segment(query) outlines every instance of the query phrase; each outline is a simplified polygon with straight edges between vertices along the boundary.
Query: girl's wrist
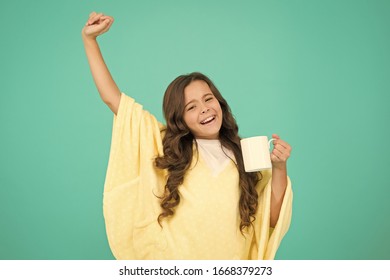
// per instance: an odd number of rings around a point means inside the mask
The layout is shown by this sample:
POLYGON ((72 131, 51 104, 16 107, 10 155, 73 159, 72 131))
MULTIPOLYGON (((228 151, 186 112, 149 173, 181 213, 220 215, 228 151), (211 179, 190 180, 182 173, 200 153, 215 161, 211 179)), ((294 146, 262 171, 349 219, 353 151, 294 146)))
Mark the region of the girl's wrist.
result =
POLYGON ((82 38, 84 42, 92 42, 96 41, 96 37, 86 35, 83 30, 82 34, 82 38))
POLYGON ((287 164, 285 163, 281 163, 277 164, 278 165, 274 164, 272 165, 272 169, 273 173, 275 170, 276 172, 281 171, 285 172, 287 169, 287 164))

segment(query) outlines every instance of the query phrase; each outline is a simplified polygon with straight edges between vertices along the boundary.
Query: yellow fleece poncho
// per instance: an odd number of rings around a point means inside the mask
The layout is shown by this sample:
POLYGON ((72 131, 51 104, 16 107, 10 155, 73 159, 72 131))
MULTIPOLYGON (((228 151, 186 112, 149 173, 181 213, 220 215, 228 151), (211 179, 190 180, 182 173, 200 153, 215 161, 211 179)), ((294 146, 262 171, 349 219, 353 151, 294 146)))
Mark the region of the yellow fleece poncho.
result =
POLYGON ((162 228, 156 220, 161 211, 158 196, 162 196, 168 172, 155 167, 154 160, 157 156, 163 154, 161 132, 163 125, 131 98, 122 93, 118 112, 114 117, 111 149, 104 190, 103 208, 108 240, 112 251, 116 259, 273 259, 281 241, 290 226, 292 206, 292 197, 291 184, 289 180, 278 222, 274 229, 269 228, 270 220, 271 171, 262 171, 263 178, 256 187, 259 193, 259 205, 254 226, 246 230, 243 236, 239 229, 240 219, 238 205, 239 198, 238 173, 232 161, 215 177, 201 157, 195 153, 194 159, 179 190, 181 199, 173 217, 162 219, 162 228))

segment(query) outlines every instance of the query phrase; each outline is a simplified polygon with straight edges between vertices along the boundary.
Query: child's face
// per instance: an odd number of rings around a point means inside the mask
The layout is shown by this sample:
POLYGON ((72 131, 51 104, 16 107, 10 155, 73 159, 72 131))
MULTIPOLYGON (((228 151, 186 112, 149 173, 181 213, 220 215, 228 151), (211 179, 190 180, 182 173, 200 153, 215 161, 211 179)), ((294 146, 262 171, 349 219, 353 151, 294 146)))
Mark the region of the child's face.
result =
POLYGON ((218 139, 223 117, 222 110, 218 101, 210 89, 207 83, 201 80, 197 80, 190 83, 184 90, 184 97, 185 105, 183 117, 186 124, 189 128, 195 138, 212 139, 218 139))

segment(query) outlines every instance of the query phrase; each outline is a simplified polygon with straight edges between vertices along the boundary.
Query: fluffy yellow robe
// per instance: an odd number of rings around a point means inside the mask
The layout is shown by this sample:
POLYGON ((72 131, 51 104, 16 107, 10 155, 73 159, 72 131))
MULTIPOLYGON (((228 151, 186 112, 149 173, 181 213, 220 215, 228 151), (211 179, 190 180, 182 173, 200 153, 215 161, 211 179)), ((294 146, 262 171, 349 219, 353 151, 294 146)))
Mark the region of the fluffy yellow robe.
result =
POLYGON ((195 154, 190 170, 186 174, 184 182, 179 188, 181 200, 172 218, 163 219, 161 228, 157 222, 157 218, 161 211, 158 198, 163 192, 168 172, 154 167, 155 156, 163 154, 161 132, 163 125, 131 98, 122 93, 118 112, 114 119, 110 156, 104 190, 103 208, 107 234, 111 250, 117 259, 273 259, 283 237, 289 228, 292 209, 292 194, 290 178, 288 184, 278 222, 274 229, 269 228, 270 213, 271 171, 262 172, 263 178, 257 187, 259 194, 259 205, 254 226, 246 230, 243 235, 239 230, 240 219, 238 209, 239 190, 238 185, 238 173, 232 161, 216 178, 212 173, 201 157, 195 154))

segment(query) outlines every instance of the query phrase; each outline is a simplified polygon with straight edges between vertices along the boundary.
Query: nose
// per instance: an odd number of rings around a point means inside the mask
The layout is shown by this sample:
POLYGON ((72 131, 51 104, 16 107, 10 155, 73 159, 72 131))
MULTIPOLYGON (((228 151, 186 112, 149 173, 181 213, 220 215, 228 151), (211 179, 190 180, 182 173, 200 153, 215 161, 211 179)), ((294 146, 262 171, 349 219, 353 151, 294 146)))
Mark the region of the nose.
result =
POLYGON ((209 111, 209 108, 206 107, 205 106, 201 112, 201 114, 203 114, 209 111))

